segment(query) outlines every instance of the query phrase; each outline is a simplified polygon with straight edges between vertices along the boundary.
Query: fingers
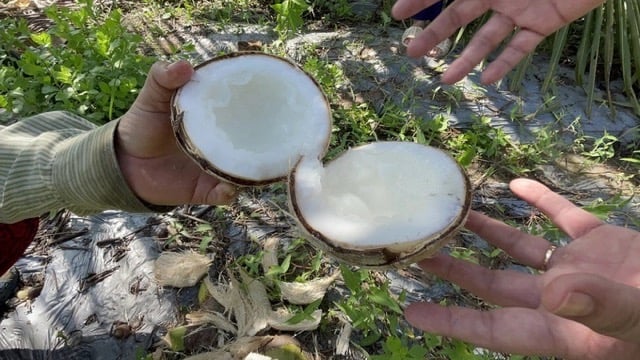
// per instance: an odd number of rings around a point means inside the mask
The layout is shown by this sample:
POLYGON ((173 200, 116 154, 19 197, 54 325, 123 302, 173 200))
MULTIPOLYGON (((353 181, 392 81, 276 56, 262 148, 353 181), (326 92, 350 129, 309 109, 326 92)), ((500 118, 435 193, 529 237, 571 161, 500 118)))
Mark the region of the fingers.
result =
POLYGON ((135 104, 138 111, 154 112, 169 111, 169 102, 175 90, 183 85, 190 80, 194 71, 192 66, 186 61, 179 61, 171 64, 160 62, 154 63, 150 70, 144 86, 141 90, 135 104))
POLYGON ((518 65, 528 54, 532 52, 545 37, 535 32, 523 29, 516 33, 506 47, 495 60, 493 60, 483 72, 481 78, 482 84, 490 84, 498 81, 503 78, 506 74, 518 65))
POLYGON ((544 288, 542 298, 542 304, 549 311, 555 314, 581 323, 599 333, 634 343, 640 343, 640 289, 608 280, 600 276, 592 274, 570 274, 557 277, 544 288))
MULTIPOLYGON (((513 32, 516 25, 511 18, 497 11, 478 31, 457 60, 453 62, 441 78, 443 83, 452 84, 462 79, 469 73, 513 32)), ((462 1, 458 0, 451 5, 420 34, 413 40, 407 50, 407 55, 415 57, 424 55, 439 43, 450 36, 458 29, 466 25, 489 10, 488 5, 481 1, 462 1)), ((544 37, 534 32, 527 30, 522 30, 516 34, 502 53, 483 73, 481 82, 488 84, 499 80, 511 70, 529 53, 533 50, 544 37)), ((413 3, 409 4, 405 2, 396 4, 400 13, 408 12, 417 4, 413 3)))
POLYGON ((229 204, 234 201, 237 195, 237 187, 232 184, 226 182, 222 182, 217 178, 204 172, 200 172, 198 177, 193 184, 194 189, 191 198, 187 202, 194 204, 222 205, 229 204))
POLYGON ((537 208, 545 214, 563 231, 573 239, 578 238, 598 227, 604 223, 594 215, 576 206, 567 199, 551 190, 537 181, 525 179, 518 179, 510 182, 510 187, 514 194, 537 208))
POLYGON ((205 200, 205 204, 216 205, 224 205, 232 203, 235 199, 237 195, 237 187, 231 184, 227 183, 220 183, 212 189, 208 194, 205 200))
POLYGON ((419 265, 427 272, 454 283, 468 290, 491 304, 502 306, 514 306, 535 308, 539 306, 540 297, 538 279, 532 275, 513 271, 506 271, 490 270, 478 265, 454 258, 445 254, 440 254, 432 258, 421 261, 419 265))
MULTIPOLYGON (((499 13, 495 13, 477 32, 456 61, 455 60, 443 75, 442 80, 444 83, 451 84, 460 80, 473 70, 487 55, 500 45, 504 39, 512 33, 515 25, 509 18, 499 13)), ((507 65, 507 61, 512 61, 508 58, 496 64, 501 65, 507 65)), ((503 76, 509 69, 503 69, 503 76)))
POLYGON ((505 308, 488 311, 481 311, 452 306, 444 307, 435 304, 423 303, 416 303, 409 306, 405 311, 405 317, 412 325, 427 332, 455 338, 472 343, 481 347, 501 352, 514 353, 525 355, 565 356, 564 351, 558 344, 577 345, 584 347, 584 343, 579 343, 585 340, 578 330, 585 327, 579 324, 563 321, 559 318, 549 314, 531 309, 513 308, 505 308), (572 337, 563 338, 563 333, 572 337))
POLYGON ((411 42, 407 48, 407 55, 413 57, 423 56, 441 42, 449 37, 460 28, 466 25, 487 11, 488 8, 484 1, 473 1, 457 0, 452 3, 418 35, 411 42))
POLYGON ((525 233, 517 229, 499 221, 477 212, 473 211, 469 215, 465 227, 493 245, 503 250, 509 255, 522 264, 528 266, 539 269, 543 268, 544 255, 550 245, 548 241, 542 238, 525 233))
POLYGON ((153 65, 150 72, 150 77, 159 87, 170 90, 175 90, 189 81, 194 71, 192 66, 186 61, 182 60, 174 63, 169 64, 161 62, 158 62, 153 65))

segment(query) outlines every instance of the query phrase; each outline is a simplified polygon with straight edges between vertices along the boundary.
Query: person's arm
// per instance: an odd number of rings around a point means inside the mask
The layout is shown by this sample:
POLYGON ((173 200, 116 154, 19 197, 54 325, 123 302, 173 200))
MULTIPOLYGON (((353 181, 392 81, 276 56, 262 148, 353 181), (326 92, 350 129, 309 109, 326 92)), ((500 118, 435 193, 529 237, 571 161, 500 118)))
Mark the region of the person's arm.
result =
POLYGON ((117 209, 132 212, 166 211, 176 205, 189 204, 228 204, 236 197, 236 188, 205 172, 178 147, 170 123, 170 99, 175 90, 190 80, 194 70, 188 62, 180 61, 173 64, 159 62, 153 65, 136 101, 120 119, 98 128, 82 118, 63 112, 51 112, 24 119, 8 127, 0 128, 0 223, 12 223, 22 219, 38 216, 48 211, 66 208, 83 215, 109 209, 117 209))
POLYGON ((87 214, 94 213, 107 209, 119 209, 134 212, 147 212, 166 208, 152 208, 144 204, 130 189, 119 169, 114 146, 114 137, 118 122, 117 120, 99 128, 81 117, 65 112, 49 112, 26 118, 10 126, 0 129, 0 223, 12 223, 25 218, 36 217, 49 211, 67 208, 77 214, 87 214))
MULTIPOLYGON (((481 81, 486 84, 498 81, 512 69, 546 37, 605 2, 604 0, 455 0, 421 33, 413 40, 407 49, 408 55, 415 57, 424 55, 442 41, 450 36, 457 30, 488 12, 492 13, 491 17, 478 31, 460 55, 443 74, 442 79, 443 83, 454 83, 460 80, 470 72, 508 37, 515 33, 498 56, 483 72, 481 81)), ((392 15, 398 19, 405 19, 438 1, 436 0, 398 0, 392 10, 392 15)))

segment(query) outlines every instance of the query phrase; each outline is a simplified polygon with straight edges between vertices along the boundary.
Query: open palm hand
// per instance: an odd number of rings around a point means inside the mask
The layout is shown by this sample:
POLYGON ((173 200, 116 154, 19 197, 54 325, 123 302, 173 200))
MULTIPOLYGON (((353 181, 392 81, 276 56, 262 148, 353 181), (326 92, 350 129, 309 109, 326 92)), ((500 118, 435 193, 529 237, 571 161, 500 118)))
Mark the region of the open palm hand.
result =
MULTIPOLYGON (((491 13, 490 18, 477 32, 456 61, 455 60, 441 78, 444 83, 452 83, 459 81, 494 50, 508 37, 515 33, 498 56, 483 72, 482 82, 486 84, 497 81, 513 68, 546 37, 604 2, 603 0, 455 0, 420 34, 413 40, 407 49, 408 56, 423 56, 442 41, 450 37, 455 31, 487 13, 491 13)), ((392 13, 395 18, 404 19, 433 4, 438 0, 398 0, 393 8, 392 13)))
MULTIPOLYGON (((568 245, 557 249, 546 264, 547 271, 540 274, 530 274, 505 270, 492 270, 441 254, 420 264, 423 269, 462 286, 487 301, 500 307, 487 312, 457 307, 442 307, 436 304, 420 303, 412 304, 406 311, 406 317, 413 325, 426 331, 457 338, 494 350, 521 354, 558 356, 569 359, 640 359, 640 245, 640 233, 626 228, 605 224, 593 215, 575 206, 567 200, 537 182, 521 179, 512 182, 511 187, 515 194, 539 209, 573 239, 568 245)), ((545 254, 551 244, 545 239, 527 234, 475 211, 470 215, 466 227, 510 255, 522 264, 543 270, 545 254)))

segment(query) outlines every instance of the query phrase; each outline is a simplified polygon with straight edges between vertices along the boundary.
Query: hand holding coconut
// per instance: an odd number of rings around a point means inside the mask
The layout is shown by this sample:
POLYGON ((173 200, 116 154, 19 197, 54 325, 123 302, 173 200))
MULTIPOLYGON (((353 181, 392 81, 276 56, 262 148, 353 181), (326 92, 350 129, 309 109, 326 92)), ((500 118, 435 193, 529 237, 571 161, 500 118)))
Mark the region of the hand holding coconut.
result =
POLYGON ((223 204, 231 202, 235 196, 235 187, 217 178, 206 173, 177 146, 170 122, 171 112, 170 101, 174 91, 189 81, 193 74, 193 67, 185 61, 169 64, 159 62, 153 65, 146 82, 137 99, 129 110, 120 120, 116 137, 116 148, 119 165, 126 180, 136 195, 143 200, 155 205, 210 204, 223 204))
POLYGON ((428 332, 461 339, 495 351, 528 355, 554 356, 569 359, 640 359, 640 299, 640 233, 626 228, 606 224, 595 216, 577 207, 564 198, 537 182, 522 179, 511 182, 511 189, 518 196, 538 208, 573 240, 565 247, 555 248, 546 240, 523 232, 476 212, 471 212, 465 226, 501 249, 520 263, 545 271, 538 275, 511 271, 493 270, 442 254, 419 263, 424 270, 457 284, 489 302, 503 307, 495 310, 484 311, 426 303, 412 304, 404 313, 411 324, 428 332))

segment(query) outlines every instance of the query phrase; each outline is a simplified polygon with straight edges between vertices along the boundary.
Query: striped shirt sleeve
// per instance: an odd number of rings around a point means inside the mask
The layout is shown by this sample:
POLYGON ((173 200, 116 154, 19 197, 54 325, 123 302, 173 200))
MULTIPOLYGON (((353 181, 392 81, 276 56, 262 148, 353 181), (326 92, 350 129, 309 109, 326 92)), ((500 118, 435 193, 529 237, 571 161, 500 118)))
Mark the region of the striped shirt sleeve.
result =
POLYGON ((0 128, 0 223, 12 223, 27 218, 39 216, 47 212, 66 208, 79 215, 86 215, 109 209, 116 209, 134 212, 150 212, 155 210, 136 197, 129 187, 120 171, 115 154, 114 137, 118 121, 113 121, 101 127, 97 127, 85 119, 66 112, 49 112, 24 119, 12 125, 0 128))

